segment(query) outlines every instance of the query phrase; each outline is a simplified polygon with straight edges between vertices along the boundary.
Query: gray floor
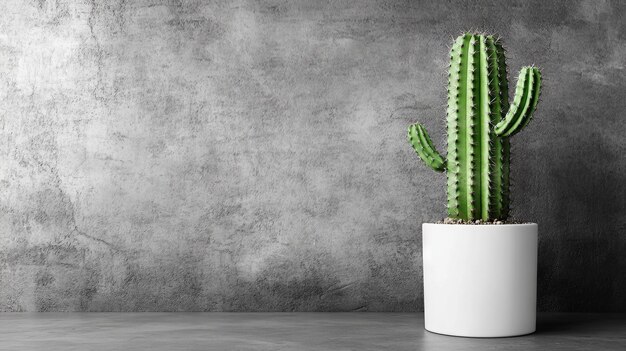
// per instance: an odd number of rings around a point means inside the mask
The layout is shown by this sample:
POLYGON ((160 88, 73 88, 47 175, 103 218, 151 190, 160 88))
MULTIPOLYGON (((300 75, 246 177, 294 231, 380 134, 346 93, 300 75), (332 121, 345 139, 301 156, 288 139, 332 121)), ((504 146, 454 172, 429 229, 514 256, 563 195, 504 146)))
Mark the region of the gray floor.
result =
POLYGON ((423 329, 423 314, 419 313, 39 313, 0 313, 0 350, 179 350, 468 350, 626 350, 626 315, 606 314, 543 314, 539 316, 537 333, 522 337, 491 339, 474 339, 450 337, 429 333, 423 329))

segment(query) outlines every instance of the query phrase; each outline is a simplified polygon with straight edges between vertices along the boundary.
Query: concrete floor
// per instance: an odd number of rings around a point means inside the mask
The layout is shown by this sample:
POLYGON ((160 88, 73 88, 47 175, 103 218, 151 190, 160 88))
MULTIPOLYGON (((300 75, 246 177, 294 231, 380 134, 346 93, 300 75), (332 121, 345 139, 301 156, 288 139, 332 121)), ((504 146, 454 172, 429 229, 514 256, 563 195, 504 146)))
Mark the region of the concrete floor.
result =
POLYGON ((626 350, 626 315, 606 314, 543 314, 539 316, 537 333, 521 337, 493 339, 474 339, 450 337, 430 333, 423 330, 423 314, 419 313, 1 313, 0 318, 0 350, 126 350, 256 350, 396 350, 609 350, 626 350))

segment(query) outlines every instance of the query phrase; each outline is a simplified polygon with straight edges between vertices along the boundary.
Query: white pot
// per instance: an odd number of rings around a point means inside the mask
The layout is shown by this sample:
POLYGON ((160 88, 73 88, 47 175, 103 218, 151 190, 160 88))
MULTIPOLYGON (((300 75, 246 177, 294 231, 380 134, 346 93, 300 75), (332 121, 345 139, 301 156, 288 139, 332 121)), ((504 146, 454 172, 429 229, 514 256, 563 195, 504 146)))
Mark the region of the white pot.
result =
POLYGON ((537 250, 538 228, 536 224, 474 225, 423 223, 423 257, 425 328, 429 331, 448 335, 472 337, 499 337, 521 335, 534 332, 536 327, 536 300, 537 250))

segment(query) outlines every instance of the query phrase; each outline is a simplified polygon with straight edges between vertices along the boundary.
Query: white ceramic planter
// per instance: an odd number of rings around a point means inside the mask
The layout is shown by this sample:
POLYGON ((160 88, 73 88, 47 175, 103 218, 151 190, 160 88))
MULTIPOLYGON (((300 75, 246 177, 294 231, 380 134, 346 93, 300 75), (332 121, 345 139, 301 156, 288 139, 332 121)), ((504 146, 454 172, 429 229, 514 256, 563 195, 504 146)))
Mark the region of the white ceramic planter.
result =
POLYGON ((448 335, 472 337, 499 337, 521 335, 534 332, 536 325, 536 301, 537 249, 538 229, 537 224, 476 225, 435 224, 424 223, 423 228, 423 257, 425 320, 425 327, 428 331, 448 335))

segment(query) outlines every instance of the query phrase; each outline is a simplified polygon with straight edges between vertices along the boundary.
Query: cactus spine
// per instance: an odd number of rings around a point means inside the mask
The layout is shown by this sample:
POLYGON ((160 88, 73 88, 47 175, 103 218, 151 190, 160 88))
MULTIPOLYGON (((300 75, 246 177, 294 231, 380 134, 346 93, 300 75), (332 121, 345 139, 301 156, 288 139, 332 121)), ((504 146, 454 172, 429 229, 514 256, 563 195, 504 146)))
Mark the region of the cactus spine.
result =
POLYGON ((528 124, 536 107, 539 97, 542 77, 537 67, 524 67, 520 70, 514 100, 509 107, 507 72, 504 50, 499 40, 490 35, 465 33, 456 39, 451 50, 448 80, 447 137, 447 158, 442 157, 436 150, 424 127, 418 123, 410 126, 408 130, 409 141, 420 158, 434 170, 447 173, 448 217, 469 221, 476 220, 507 219, 509 211, 509 201, 510 137, 516 134, 528 124))

